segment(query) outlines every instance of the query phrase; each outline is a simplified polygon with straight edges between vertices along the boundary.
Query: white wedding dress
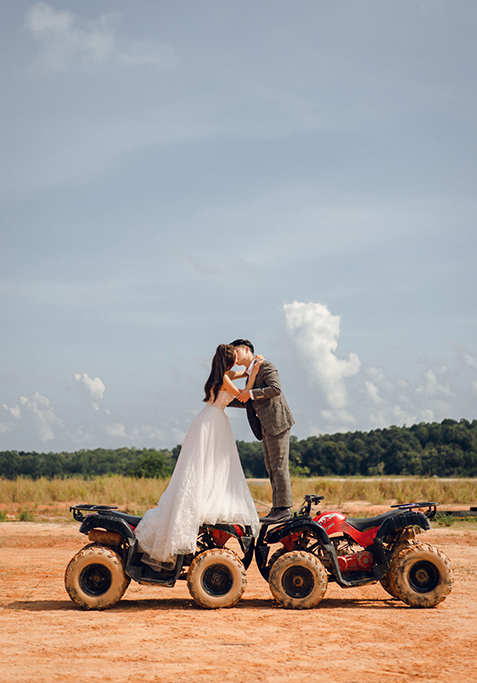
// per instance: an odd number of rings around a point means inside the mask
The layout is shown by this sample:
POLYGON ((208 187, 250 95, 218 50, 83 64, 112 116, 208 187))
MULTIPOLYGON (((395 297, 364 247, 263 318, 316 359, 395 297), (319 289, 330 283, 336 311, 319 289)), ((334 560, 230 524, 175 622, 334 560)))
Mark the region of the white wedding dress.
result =
POLYGON ((144 553, 143 561, 158 569, 178 556, 195 552, 199 528, 202 524, 231 523, 251 526, 254 535, 258 535, 259 519, 242 468, 230 422, 224 410, 234 397, 225 391, 220 391, 216 400, 207 404, 191 423, 185 438, 171 479, 157 506, 148 510, 136 528, 139 550, 144 553))

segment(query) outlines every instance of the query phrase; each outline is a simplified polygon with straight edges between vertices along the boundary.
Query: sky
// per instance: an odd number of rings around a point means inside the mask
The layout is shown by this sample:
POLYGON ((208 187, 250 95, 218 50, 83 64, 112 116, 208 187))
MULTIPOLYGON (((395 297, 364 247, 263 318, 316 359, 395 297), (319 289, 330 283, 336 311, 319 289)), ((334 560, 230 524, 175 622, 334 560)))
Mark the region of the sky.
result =
MULTIPOLYGON (((203 388, 217 344, 245 337, 279 369, 282 387, 296 422, 291 433, 299 437, 477 416, 477 196, 477 40, 476 0, 239 0, 52 0, 48 2, 1 0, 0 5, 0 293, 0 450, 55 452, 104 447, 171 448, 181 442, 192 418, 202 409, 203 388)), ((227 409, 237 439, 253 441, 243 409, 227 409)))

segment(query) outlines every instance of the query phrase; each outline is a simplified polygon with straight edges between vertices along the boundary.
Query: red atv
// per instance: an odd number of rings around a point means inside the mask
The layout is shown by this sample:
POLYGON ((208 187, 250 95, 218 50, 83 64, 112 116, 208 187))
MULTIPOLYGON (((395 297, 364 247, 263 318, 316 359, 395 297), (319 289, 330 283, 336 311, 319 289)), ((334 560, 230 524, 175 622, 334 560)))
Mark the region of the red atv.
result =
POLYGON ((323 496, 306 495, 303 506, 290 521, 272 528, 263 524, 255 549, 256 561, 262 575, 268 582, 274 598, 285 607, 296 609, 310 608, 317 605, 326 592, 328 581, 334 581, 344 588, 364 585, 379 582, 390 595, 413 607, 434 607, 445 599, 452 589, 453 573, 449 559, 437 548, 416 540, 416 534, 431 528, 429 520, 435 516, 437 503, 428 502, 400 505, 383 514, 369 518, 350 518, 338 512, 318 512, 311 518, 311 506, 323 501, 323 496), (278 542, 281 547, 269 558, 270 547, 278 542))
POLYGON ((86 609, 102 609, 110 607, 120 600, 132 579, 140 584, 173 587, 177 580, 186 579, 191 596, 198 604, 206 608, 228 607, 236 604, 242 595, 246 585, 246 571, 253 557, 254 539, 250 528, 227 524, 205 525, 200 528, 196 554, 177 557, 174 565, 159 572, 142 562, 134 531, 141 518, 117 511, 114 506, 92 505, 81 504, 71 507, 75 519, 81 523, 80 532, 88 536, 90 542, 75 555, 67 566, 65 574, 65 585, 70 598, 79 606, 86 609), (241 558, 232 550, 224 546, 231 539, 235 539, 241 550, 241 558))

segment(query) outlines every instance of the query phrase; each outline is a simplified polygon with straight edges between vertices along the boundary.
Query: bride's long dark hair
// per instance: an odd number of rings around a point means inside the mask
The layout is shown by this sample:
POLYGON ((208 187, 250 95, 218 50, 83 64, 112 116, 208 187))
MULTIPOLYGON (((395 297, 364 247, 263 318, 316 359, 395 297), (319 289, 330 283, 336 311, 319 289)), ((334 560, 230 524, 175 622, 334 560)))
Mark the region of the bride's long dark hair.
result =
POLYGON ((214 401, 223 384, 225 373, 233 367, 235 363, 236 355, 235 348, 229 344, 222 344, 217 347, 212 363, 211 371, 208 379, 204 387, 205 393, 204 402, 208 402, 212 397, 214 401))

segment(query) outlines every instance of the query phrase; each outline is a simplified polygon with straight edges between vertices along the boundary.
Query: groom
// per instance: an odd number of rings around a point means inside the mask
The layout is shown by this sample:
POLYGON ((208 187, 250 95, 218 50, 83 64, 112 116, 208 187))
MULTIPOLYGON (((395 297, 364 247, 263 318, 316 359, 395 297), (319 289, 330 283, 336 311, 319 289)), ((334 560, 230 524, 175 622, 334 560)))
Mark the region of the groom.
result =
MULTIPOLYGON (((270 524, 286 521, 292 517, 291 508, 293 504, 289 473, 289 450, 290 430, 294 422, 293 417, 284 396, 283 396, 278 372, 271 362, 264 360, 257 374, 253 388, 249 391, 243 390, 237 398, 229 405, 235 407, 246 407, 250 426, 257 439, 262 441, 265 465, 271 482, 273 496, 272 501, 273 507, 269 514, 259 521, 270 524)), ((251 371, 254 357, 254 348, 251 342, 245 339, 238 339, 230 343, 235 347, 237 355, 236 364, 244 366, 248 375, 251 371)))

